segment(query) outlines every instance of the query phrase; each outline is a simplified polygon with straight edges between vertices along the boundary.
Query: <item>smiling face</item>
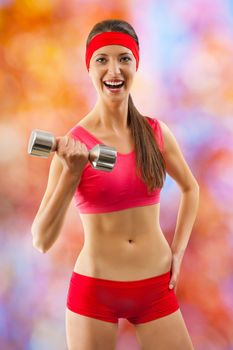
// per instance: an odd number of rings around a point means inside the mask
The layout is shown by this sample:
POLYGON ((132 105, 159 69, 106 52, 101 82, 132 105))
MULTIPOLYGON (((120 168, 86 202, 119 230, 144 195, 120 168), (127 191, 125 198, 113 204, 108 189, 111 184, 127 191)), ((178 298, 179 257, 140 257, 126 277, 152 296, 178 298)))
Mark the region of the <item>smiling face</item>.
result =
POLYGON ((90 65, 89 74, 96 89, 100 97, 112 97, 115 99, 121 99, 126 97, 129 95, 131 86, 132 86, 134 75, 136 71, 136 60, 131 50, 123 46, 117 45, 109 45, 100 48, 94 52, 92 56, 90 61, 90 65))

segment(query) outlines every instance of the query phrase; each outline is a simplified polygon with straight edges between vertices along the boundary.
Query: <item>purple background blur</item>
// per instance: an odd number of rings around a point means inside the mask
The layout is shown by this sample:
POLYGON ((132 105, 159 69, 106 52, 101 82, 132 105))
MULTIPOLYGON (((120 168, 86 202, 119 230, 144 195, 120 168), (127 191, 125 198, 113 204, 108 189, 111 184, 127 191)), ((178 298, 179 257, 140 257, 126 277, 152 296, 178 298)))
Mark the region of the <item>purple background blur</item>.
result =
MULTIPOLYGON (((145 0, 92 1, 64 0, 0 0, 0 148, 1 152, 0 223, 0 350, 67 350, 65 336, 65 310, 68 285, 75 261, 83 244, 83 231, 80 219, 72 200, 59 238, 46 254, 42 254, 33 248, 30 227, 45 191, 51 159, 41 159, 27 155, 27 143, 33 128, 50 131, 57 136, 63 135, 91 110, 95 103, 97 96, 87 73, 84 60, 86 39, 90 30, 96 22, 111 18, 123 19, 131 23, 138 34, 140 45, 140 64, 132 90, 134 103, 142 114, 156 117, 168 124, 174 134, 193 173, 199 183, 201 192, 199 212, 183 262, 177 293, 183 315, 196 350, 233 350, 233 260, 232 256, 233 240, 232 194, 233 162, 232 140, 233 134, 233 0, 163 0, 159 1, 145 0)), ((179 189, 168 175, 161 199, 161 226, 170 244, 174 232, 179 201, 179 189)), ((133 328, 127 321, 120 319, 117 350, 139 350, 133 328)))

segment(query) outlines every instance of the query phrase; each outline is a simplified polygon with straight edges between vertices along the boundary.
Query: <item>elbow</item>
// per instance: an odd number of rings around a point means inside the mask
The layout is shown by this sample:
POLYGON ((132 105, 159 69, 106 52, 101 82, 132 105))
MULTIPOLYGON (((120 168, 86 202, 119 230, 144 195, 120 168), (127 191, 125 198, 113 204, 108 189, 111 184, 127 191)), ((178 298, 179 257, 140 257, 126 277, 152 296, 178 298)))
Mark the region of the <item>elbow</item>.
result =
POLYGON ((33 240, 33 247, 41 253, 46 253, 47 251, 47 249, 46 249, 42 246, 37 243, 36 244, 33 240))
POLYGON ((197 193, 199 197, 200 189, 199 184, 198 183, 196 179, 195 178, 193 187, 196 192, 197 192, 197 193))
POLYGON ((194 192, 196 196, 199 197, 199 194, 200 190, 199 185, 196 179, 194 178, 185 185, 187 186, 183 186, 182 191, 184 193, 192 192, 194 195, 194 192))
POLYGON ((193 197, 194 198, 195 198, 196 203, 199 203, 200 191, 199 185, 197 181, 196 180, 195 178, 191 186, 190 187, 190 193, 192 193, 193 197))
POLYGON ((196 179, 194 179, 191 188, 192 186, 192 190, 198 193, 199 193, 199 185, 196 179))
POLYGON ((38 241, 38 240, 33 239, 33 247, 37 250, 42 253, 46 253, 47 251, 47 250, 44 245, 39 242, 38 241))
POLYGON ((46 247, 45 246, 41 240, 40 238, 39 240, 40 235, 38 231, 34 229, 36 228, 32 226, 31 230, 32 236, 33 237, 32 240, 33 247, 37 250, 42 253, 46 253, 47 251, 46 247))

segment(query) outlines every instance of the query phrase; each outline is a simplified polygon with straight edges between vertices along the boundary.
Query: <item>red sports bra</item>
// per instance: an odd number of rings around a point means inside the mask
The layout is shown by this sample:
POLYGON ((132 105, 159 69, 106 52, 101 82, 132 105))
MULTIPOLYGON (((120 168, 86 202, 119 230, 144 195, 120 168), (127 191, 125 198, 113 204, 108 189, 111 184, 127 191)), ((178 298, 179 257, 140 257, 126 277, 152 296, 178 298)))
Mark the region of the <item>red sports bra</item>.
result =
MULTIPOLYGON (((134 150, 125 154, 117 152, 116 162, 112 171, 108 172, 94 169, 88 161, 83 170, 80 182, 74 194, 75 205, 81 214, 92 213, 100 213, 111 212, 141 206, 151 205, 159 202, 161 189, 157 188, 149 194, 147 192, 147 186, 136 174, 136 157, 134 150)), ((83 127, 77 124, 68 132, 74 138, 85 144, 88 150, 92 149, 97 144, 103 144, 103 142, 97 138, 83 127)), ((161 128, 157 119, 153 118, 145 117, 153 129, 156 140, 160 150, 163 151, 163 138, 161 128)))

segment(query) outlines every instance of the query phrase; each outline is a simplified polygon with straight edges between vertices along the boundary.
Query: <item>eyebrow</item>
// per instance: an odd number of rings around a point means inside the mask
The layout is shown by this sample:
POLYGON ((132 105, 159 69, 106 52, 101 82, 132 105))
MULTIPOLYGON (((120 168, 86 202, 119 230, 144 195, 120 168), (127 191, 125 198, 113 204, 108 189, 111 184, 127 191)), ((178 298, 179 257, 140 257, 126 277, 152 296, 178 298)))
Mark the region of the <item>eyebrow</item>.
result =
MULTIPOLYGON (((121 56, 127 54, 132 56, 132 54, 128 52, 125 52, 118 55, 121 56)), ((99 53, 94 56, 95 57, 99 55, 108 56, 107 54, 103 53, 99 53)))

